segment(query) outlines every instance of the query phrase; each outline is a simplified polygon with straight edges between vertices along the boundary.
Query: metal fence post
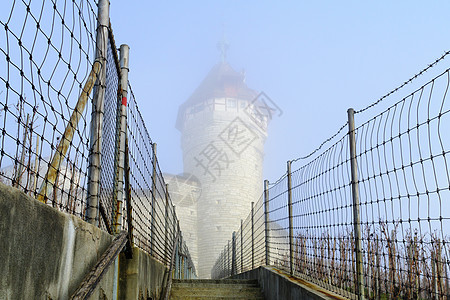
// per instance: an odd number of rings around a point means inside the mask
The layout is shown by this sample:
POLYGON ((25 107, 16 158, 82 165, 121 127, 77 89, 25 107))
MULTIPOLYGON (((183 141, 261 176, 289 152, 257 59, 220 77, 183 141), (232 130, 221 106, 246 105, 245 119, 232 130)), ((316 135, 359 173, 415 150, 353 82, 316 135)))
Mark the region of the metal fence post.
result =
POLYGON ((189 257, 185 256, 184 265, 184 277, 185 279, 189 279, 189 274, 188 276, 189 272, 188 274, 189 271, 188 258, 189 257))
POLYGON ((294 253, 293 222, 292 200, 292 187, 291 166, 291 161, 287 161, 287 168, 288 190, 288 202, 289 224, 289 250, 290 256, 289 254, 290 262, 289 261, 290 268, 290 275, 294 275, 294 253))
MULTIPOLYGON (((180 278, 178 277, 179 265, 179 237, 177 229, 177 222, 176 217, 174 217, 174 240, 175 250, 174 248, 175 254, 175 258, 174 262, 175 266, 174 273, 174 278, 180 278), (177 238, 178 236, 178 240, 177 238)), ((174 210, 175 212, 175 208, 174 206, 174 210)), ((175 216, 175 214, 173 215, 175 216)))
POLYGON ((226 251, 224 248, 222 259, 223 257, 221 264, 222 262, 222 273, 221 278, 227 277, 226 276, 226 251))
POLYGON ((121 219, 123 203, 123 194, 124 172, 125 148, 125 142, 127 131, 127 107, 128 85, 129 59, 129 46, 123 43, 120 47, 120 57, 121 79, 120 85, 121 89, 121 95, 120 116, 119 123, 120 125, 118 135, 118 161, 116 173, 115 183, 116 197, 117 203, 114 204, 115 210, 114 215, 113 232, 118 233, 121 229, 121 219))
POLYGON ((186 279, 187 267, 186 262, 186 258, 187 257, 183 256, 182 265, 183 263, 183 271, 182 278, 185 279, 186 279))
POLYGON ((241 251, 241 272, 245 271, 244 270, 243 264, 244 266, 243 257, 243 221, 241 218, 240 235, 240 243, 241 247, 240 245, 241 251))
POLYGON ((178 256, 178 265, 179 263, 178 272, 178 277, 180 280, 181 276, 181 264, 182 246, 182 237, 180 233, 180 228, 179 221, 177 218, 177 235, 179 236, 178 241, 178 251, 177 251, 179 255, 178 256))
POLYGON ((231 274, 231 263, 230 246, 230 240, 228 240, 227 249, 227 275, 230 276, 231 274))
POLYGON ((364 299, 364 285, 363 278, 364 274, 363 272, 362 251, 361 232, 360 221, 359 196, 358 177, 357 170, 356 149, 355 128, 354 115, 354 111, 351 107, 347 112, 348 114, 349 136, 350 155, 351 171, 352 197, 353 195, 353 221, 355 237, 356 259, 356 267, 357 277, 356 288, 358 299, 364 299))
POLYGON ((254 269, 254 202, 251 202, 251 261, 252 269, 254 269))
POLYGON ((266 265, 270 265, 270 261, 269 246, 270 241, 269 232, 270 234, 269 227, 269 181, 265 179, 264 184, 264 204, 265 211, 264 209, 265 217, 265 261, 266 265))
POLYGON ((165 251, 164 251, 167 261, 171 260, 170 259, 169 250, 169 189, 168 184, 166 184, 165 195, 165 249, 164 247, 165 251))
POLYGON ((131 197, 130 176, 129 154, 128 139, 126 136, 125 141, 125 160, 124 164, 125 170, 125 195, 127 214, 128 237, 127 245, 128 245, 126 253, 128 258, 132 258, 133 235, 132 208, 131 197))
POLYGON ((180 241, 180 246, 181 244, 180 250, 181 248, 180 257, 180 278, 183 279, 184 277, 184 271, 185 255, 183 245, 183 241, 180 241))
POLYGON ((175 259, 174 263, 175 265, 174 276, 172 277, 176 278, 180 278, 178 276, 179 262, 178 264, 179 258, 179 254, 178 250, 179 246, 178 241, 176 244, 175 255, 175 259))
POLYGON ((232 257, 231 262, 232 260, 231 270, 231 274, 232 276, 237 274, 236 269, 236 233, 237 232, 233 231, 232 236, 232 257))
POLYGON ((156 162, 156 158, 157 144, 153 142, 152 147, 152 164, 153 168, 152 173, 152 194, 151 213, 151 217, 150 242, 150 255, 153 255, 154 247, 154 242, 155 214, 155 210, 156 194, 155 196, 156 190, 156 169, 157 165, 156 162))
POLYGON ((98 0, 98 18, 96 42, 96 60, 100 60, 101 68, 98 78, 98 84, 94 88, 94 94, 92 108, 90 134, 89 164, 88 167, 88 190, 86 214, 86 221, 98 227, 99 220, 98 215, 99 201, 101 160, 102 138, 102 132, 104 108, 104 103, 106 76, 106 59, 108 43, 109 11, 109 0, 98 0))
POLYGON ((172 209, 173 225, 172 223, 173 229, 173 233, 172 242, 175 242, 175 239, 177 234, 176 227, 177 223, 175 211, 175 205, 172 205, 172 209))

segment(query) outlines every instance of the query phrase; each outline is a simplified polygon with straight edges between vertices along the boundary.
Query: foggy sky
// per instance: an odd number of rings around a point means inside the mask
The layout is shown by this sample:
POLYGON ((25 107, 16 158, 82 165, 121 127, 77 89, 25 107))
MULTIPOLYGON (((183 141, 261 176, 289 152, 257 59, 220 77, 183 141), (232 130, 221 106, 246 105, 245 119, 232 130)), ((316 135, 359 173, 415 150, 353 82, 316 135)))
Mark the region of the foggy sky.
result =
MULTIPOLYGON (((286 161, 309 153, 346 123, 346 110, 350 107, 357 109, 365 107, 399 85, 432 62, 450 48, 449 22, 450 3, 442 1, 425 2, 413 1, 380 1, 370 3, 321 1, 317 2, 289 1, 280 2, 268 1, 112 1, 110 11, 117 46, 123 43, 130 45, 130 82, 152 138, 158 145, 158 157, 163 171, 176 174, 182 172, 182 157, 180 145, 180 133, 174 128, 179 105, 186 101, 214 65, 220 61, 220 53, 215 47, 224 34, 230 45, 226 61, 237 71, 245 69, 247 85, 252 89, 265 92, 282 110, 284 114, 272 120, 265 149, 264 177, 273 182, 285 172, 286 161)), ((385 101, 386 105, 393 103, 442 70, 449 66, 448 59, 397 95, 385 101)), ((367 115, 374 115, 378 110, 374 110, 367 115)))

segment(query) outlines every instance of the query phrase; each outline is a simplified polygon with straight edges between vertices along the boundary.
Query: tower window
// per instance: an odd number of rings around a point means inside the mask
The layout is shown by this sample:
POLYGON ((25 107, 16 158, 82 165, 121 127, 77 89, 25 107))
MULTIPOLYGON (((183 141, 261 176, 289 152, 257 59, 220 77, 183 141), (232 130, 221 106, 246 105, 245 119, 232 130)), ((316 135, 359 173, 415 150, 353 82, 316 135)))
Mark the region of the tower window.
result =
POLYGON ((221 98, 217 99, 215 99, 215 108, 213 108, 217 111, 222 111, 226 110, 226 106, 225 99, 221 98))
POLYGON ((198 104, 192 108, 192 113, 196 113, 204 110, 204 105, 205 104, 202 103, 198 104))
POLYGON ((237 105, 237 103, 235 99, 227 99, 227 109, 236 109, 237 105))

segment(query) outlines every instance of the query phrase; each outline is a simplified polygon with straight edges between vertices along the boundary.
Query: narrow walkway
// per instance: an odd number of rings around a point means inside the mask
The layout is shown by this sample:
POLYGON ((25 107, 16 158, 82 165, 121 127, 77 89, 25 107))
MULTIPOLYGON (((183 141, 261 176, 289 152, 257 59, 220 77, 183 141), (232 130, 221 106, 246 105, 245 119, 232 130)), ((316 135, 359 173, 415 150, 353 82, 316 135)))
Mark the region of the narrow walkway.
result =
POLYGON ((189 299, 193 300, 198 299, 216 299, 214 300, 223 299, 240 299, 259 300, 263 300, 264 296, 258 284, 257 280, 233 280, 229 279, 221 280, 215 280, 201 279, 199 280, 175 280, 173 281, 170 299, 179 300, 189 299))

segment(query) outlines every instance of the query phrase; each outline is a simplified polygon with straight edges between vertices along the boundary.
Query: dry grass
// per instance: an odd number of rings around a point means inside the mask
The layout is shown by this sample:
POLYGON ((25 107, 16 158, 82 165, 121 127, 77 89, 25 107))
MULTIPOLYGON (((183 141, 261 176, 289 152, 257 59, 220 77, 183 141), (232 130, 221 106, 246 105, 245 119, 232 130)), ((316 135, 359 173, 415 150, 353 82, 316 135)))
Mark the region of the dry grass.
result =
MULTIPOLYGON (((404 233, 399 230, 398 223, 394 224, 380 221, 377 225, 365 226, 362 240, 363 248, 364 282, 366 299, 450 299, 450 288, 448 272, 450 265, 448 255, 449 238, 436 233, 430 234, 419 234, 417 230, 409 230, 404 233)), ((352 231, 348 231, 335 237, 328 232, 315 236, 307 232, 297 232, 295 239, 295 271, 297 275, 308 277, 343 290, 351 292, 355 290, 356 276, 356 261, 354 237, 352 231)), ((285 267, 289 260, 287 256, 278 257, 279 265, 285 267)))

